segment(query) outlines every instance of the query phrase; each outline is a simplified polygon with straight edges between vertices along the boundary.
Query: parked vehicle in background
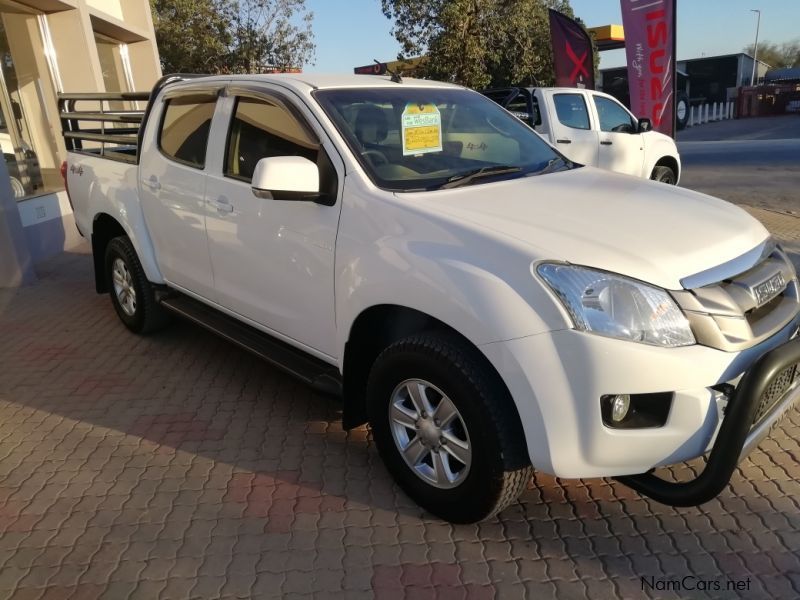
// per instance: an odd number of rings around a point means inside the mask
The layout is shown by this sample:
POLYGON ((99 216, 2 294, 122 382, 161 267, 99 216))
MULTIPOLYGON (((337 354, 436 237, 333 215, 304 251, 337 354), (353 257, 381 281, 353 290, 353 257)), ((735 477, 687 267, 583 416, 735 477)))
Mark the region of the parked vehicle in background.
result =
POLYGON ((652 130, 649 119, 637 119, 616 98, 601 92, 575 88, 515 88, 483 90, 483 94, 490 98, 532 127, 560 152, 575 162, 621 173, 655 180, 670 184, 677 184, 680 178, 681 163, 674 139, 652 130))
POLYGON ((15 149, 12 137, 9 132, 1 111, 0 112, 0 146, 8 171, 14 198, 19 199, 33 193, 43 185, 42 177, 37 156, 34 151, 23 142, 22 147, 15 149))
MULTIPOLYGON (((695 192, 571 163, 523 123, 477 92, 449 84, 386 77, 302 75, 167 77, 154 88, 145 112, 86 110, 91 94, 62 94, 60 111, 69 155, 64 169, 79 231, 91 239, 97 292, 108 292, 120 320, 135 333, 154 332, 176 313, 252 351, 319 390, 342 398, 345 428, 368 423, 385 464, 404 491, 429 511, 455 522, 479 521, 505 508, 526 488, 534 468, 563 477, 616 477, 643 494, 672 505, 696 505, 715 497, 728 483, 740 459, 763 438, 799 397, 798 280, 789 259, 760 223, 736 206, 695 192), (694 481, 677 484, 657 478, 651 469, 708 454, 707 467, 694 481), (123 124, 110 129, 81 129, 80 121, 123 124)), ((95 100, 140 100, 149 94, 105 95, 95 100)))

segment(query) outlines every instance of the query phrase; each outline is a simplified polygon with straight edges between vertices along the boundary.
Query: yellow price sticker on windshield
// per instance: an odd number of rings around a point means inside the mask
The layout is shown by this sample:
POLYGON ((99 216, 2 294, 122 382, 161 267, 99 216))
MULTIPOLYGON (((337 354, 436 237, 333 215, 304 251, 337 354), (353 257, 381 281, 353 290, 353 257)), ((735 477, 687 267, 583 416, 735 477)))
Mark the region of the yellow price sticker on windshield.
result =
POLYGON ((441 116, 437 107, 433 104, 408 104, 402 114, 402 133, 403 155, 412 155, 442 151, 441 116))

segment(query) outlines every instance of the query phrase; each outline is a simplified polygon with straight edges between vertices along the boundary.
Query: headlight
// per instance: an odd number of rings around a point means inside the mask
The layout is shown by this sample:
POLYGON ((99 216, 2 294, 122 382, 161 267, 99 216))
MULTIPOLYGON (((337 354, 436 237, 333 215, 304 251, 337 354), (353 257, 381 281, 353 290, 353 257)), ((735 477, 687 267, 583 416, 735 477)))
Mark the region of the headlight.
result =
POLYGON ((569 313, 577 329, 619 339, 666 347, 690 346, 695 343, 688 321, 666 291, 622 276, 582 267, 556 264, 540 264, 537 271, 559 298, 569 313))

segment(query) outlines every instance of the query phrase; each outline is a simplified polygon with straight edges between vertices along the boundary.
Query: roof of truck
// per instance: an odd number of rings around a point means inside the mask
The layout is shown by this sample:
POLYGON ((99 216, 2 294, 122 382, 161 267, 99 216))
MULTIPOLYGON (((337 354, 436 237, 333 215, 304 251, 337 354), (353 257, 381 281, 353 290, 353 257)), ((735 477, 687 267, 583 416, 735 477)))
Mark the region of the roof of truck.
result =
MULTIPOLYGON (((289 87, 304 91, 311 89, 348 88, 359 87, 392 87, 403 86, 447 88, 459 88, 460 86, 443 82, 402 77, 402 83, 391 82, 391 76, 375 75, 299 73, 296 74, 266 74, 244 75, 227 75, 202 77, 203 82, 223 81, 228 82, 260 81, 267 82, 279 82, 289 87)), ((199 78, 192 78, 185 83, 198 82, 199 78)))

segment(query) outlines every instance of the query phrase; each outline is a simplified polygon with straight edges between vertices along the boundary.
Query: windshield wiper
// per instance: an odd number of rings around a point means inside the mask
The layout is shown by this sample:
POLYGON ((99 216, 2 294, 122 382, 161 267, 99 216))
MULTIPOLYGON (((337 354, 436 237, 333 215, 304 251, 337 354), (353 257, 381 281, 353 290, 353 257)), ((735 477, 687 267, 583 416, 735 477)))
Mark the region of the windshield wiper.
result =
POLYGON ((540 175, 554 172, 559 170, 563 168, 572 168, 572 163, 569 162, 560 157, 556 157, 549 160, 545 166, 541 169, 532 173, 535 175, 540 175))
POLYGON ((448 179, 446 183, 442 184, 438 189, 446 189, 458 187, 469 184, 475 180, 480 178, 499 175, 508 173, 512 173, 521 171, 521 167, 508 165, 496 165, 484 167, 453 176, 448 179))

